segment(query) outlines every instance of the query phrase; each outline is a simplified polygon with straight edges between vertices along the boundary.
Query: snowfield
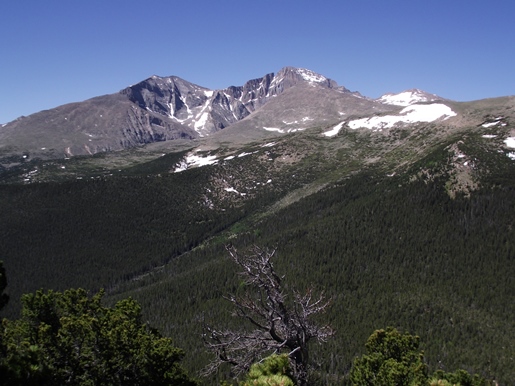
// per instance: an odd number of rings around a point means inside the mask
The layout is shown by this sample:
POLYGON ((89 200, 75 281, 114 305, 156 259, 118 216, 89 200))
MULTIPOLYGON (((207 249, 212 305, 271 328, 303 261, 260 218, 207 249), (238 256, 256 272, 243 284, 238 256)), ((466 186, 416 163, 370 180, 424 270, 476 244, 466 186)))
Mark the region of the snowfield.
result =
POLYGON ((284 134, 285 133, 292 133, 305 130, 304 128, 286 129, 277 128, 269 127, 263 127, 264 130, 269 131, 276 131, 276 132, 284 134))
POLYGON ((398 94, 388 94, 384 95, 378 99, 382 103, 401 106, 408 106, 420 102, 429 102, 434 100, 437 98, 428 98, 424 95, 418 90, 408 91, 402 92, 398 94))
POLYGON ((177 166, 174 172, 180 172, 188 169, 193 166, 201 166, 212 165, 218 163, 218 161, 214 155, 209 155, 205 157, 190 153, 190 154, 186 155, 185 159, 177 166))
POLYGON ((339 131, 340 131, 342 127, 345 122, 342 122, 340 123, 332 128, 332 129, 322 134, 328 137, 329 137, 337 135, 339 131))
POLYGON ((418 105, 416 104, 404 108, 399 115, 380 116, 368 118, 364 118, 351 121, 348 124, 351 129, 366 128, 380 130, 384 128, 391 128, 400 123, 431 122, 441 118, 445 120, 456 115, 456 113, 449 107, 443 104, 418 105))
POLYGON ((238 194, 245 197, 246 193, 242 193, 237 191, 237 190, 232 187, 228 187, 230 188, 225 188, 223 189, 227 192, 232 192, 238 194))
POLYGON ((505 118, 502 116, 498 116, 500 117, 495 118, 495 121, 487 123, 482 124, 482 127, 487 128, 495 126, 499 124, 502 126, 506 126, 506 123, 500 122, 505 118))
POLYGON ((511 148, 515 148, 515 137, 509 137, 505 139, 504 142, 505 143, 507 147, 511 148))
MULTIPOLYGON (((511 148, 515 148, 515 137, 507 137, 504 141, 507 147, 511 148)), ((515 152, 509 152, 507 155, 510 159, 515 160, 515 152)))
POLYGON ((311 83, 315 82, 316 83, 323 82, 327 81, 327 78, 310 70, 306 69, 297 69, 297 73, 301 75, 303 79, 311 83))
MULTIPOLYGON (((216 164, 221 160, 215 155, 207 155, 203 156, 195 154, 202 150, 199 149, 187 154, 176 166, 174 172, 180 172, 188 169, 194 167, 200 167, 208 165, 212 165, 216 164)), ((258 153, 258 151, 247 153, 249 152, 243 152, 237 155, 231 155, 223 158, 222 161, 229 161, 236 158, 239 158, 258 153)), ((276 144, 274 143, 267 143, 261 147, 270 147, 276 144)))

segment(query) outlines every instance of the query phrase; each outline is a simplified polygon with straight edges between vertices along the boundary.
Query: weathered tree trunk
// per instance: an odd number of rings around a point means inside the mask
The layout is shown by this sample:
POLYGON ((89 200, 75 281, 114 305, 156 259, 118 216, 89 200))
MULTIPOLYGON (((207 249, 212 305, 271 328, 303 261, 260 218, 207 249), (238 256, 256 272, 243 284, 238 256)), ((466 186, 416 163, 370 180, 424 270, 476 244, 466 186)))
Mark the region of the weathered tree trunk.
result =
POLYGON ((284 352, 288 353, 294 377, 297 384, 303 386, 308 385, 309 354, 308 345, 311 339, 325 342, 333 333, 331 327, 315 325, 310 319, 313 314, 324 312, 329 304, 321 295, 314 299, 311 290, 302 295, 296 291, 292 291, 293 304, 286 303, 282 283, 283 278, 276 273, 271 260, 275 254, 275 250, 270 251, 255 247, 247 254, 241 255, 232 247, 228 248, 229 256, 242 268, 241 274, 252 291, 241 297, 230 296, 226 298, 234 304, 237 315, 248 321, 255 329, 250 332, 217 330, 204 325, 204 342, 216 355, 216 359, 211 363, 206 372, 213 372, 223 363, 231 363, 237 373, 247 372, 252 364, 272 354, 284 352))

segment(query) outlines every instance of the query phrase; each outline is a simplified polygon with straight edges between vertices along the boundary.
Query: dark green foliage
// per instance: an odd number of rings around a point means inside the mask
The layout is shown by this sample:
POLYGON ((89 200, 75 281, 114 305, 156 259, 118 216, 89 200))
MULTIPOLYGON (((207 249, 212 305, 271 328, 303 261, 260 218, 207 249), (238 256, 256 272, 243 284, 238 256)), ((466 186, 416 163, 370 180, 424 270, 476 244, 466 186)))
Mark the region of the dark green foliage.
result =
MULTIPOLYGON (((515 203, 515 192, 509 183, 493 188, 487 186, 466 198, 459 196, 453 200, 445 193, 443 181, 426 182, 419 180, 409 182, 401 178, 386 178, 376 172, 356 174, 338 185, 308 197, 256 223, 242 227, 245 231, 230 241, 238 248, 253 244, 278 246, 276 269, 286 274, 285 284, 302 290, 312 285, 334 300, 323 322, 331 325, 337 332, 334 338, 322 347, 314 346, 312 357, 321 362, 318 371, 328 385, 339 384, 350 369, 353 358, 363 353, 362 343, 377 326, 392 325, 399 329, 417 332, 423 339, 425 356, 430 371, 462 368, 488 378, 495 378, 506 384, 515 377, 511 359, 515 354, 515 331, 512 321, 515 310, 515 244, 513 210, 515 203)), ((207 314, 214 324, 230 328, 240 326, 221 297, 238 289, 239 280, 226 258, 223 245, 211 244, 195 250, 166 266, 164 271, 119 288, 123 297, 129 293, 140 301, 152 324, 173 335, 191 356, 184 360, 193 368, 201 368, 208 359, 201 349, 199 328, 189 323, 207 314)))
MULTIPOLYGON (((265 184, 268 179, 275 177, 273 172, 267 174, 266 167, 249 156, 234 159, 230 168, 223 164, 216 168, 209 166, 189 170, 179 173, 169 173, 182 153, 163 156, 154 161, 119 172, 112 176, 104 175, 94 178, 17 185, 0 184, 0 212, 2 216, 0 223, 0 253, 10 273, 9 294, 16 300, 24 293, 43 288, 62 290, 73 287, 80 287, 95 291, 102 287, 112 292, 122 283, 140 278, 162 269, 163 265, 186 253, 235 224, 238 220, 275 201, 288 190, 300 186, 304 179, 265 184), (243 186, 235 186, 247 192, 245 199, 224 191, 223 186, 213 185, 213 181, 230 180, 243 186), (251 188, 256 184, 254 173, 260 174, 260 189, 254 192, 251 188)), ((17 300, 5 309, 8 315, 16 315, 17 300)))
POLYGON ((134 300, 128 299, 119 302, 112 308, 107 308, 101 305, 103 291, 89 298, 84 290, 68 290, 63 293, 50 291, 46 293, 42 291, 23 296, 22 318, 12 321, 4 319, 2 327, 3 345, 2 350, 4 354, 1 366, 3 384, 12 385, 139 385, 145 384, 160 385, 195 385, 179 364, 184 355, 182 351, 173 346, 171 339, 162 336, 142 322, 141 308, 134 300))
POLYGON ((366 347, 367 353, 354 360, 353 368, 350 373, 350 378, 352 385, 359 386, 389 386, 393 385, 402 386, 419 386, 427 383, 427 366, 423 360, 423 354, 419 348, 419 337, 408 334, 401 334, 394 328, 389 327, 385 330, 376 330, 369 338, 366 343, 366 347))
POLYGON ((283 354, 281 355, 273 355, 264 359, 262 362, 253 364, 246 379, 242 384, 242 386, 293 386, 294 384, 291 378, 288 355, 283 354))
POLYGON ((464 370, 458 370, 452 373, 447 373, 441 370, 437 370, 431 378, 430 383, 431 386, 439 386, 438 380, 442 380, 448 382, 448 385, 467 386, 486 386, 490 384, 483 378, 476 374, 472 375, 464 370))
POLYGON ((0 310, 2 310, 8 302, 9 301, 9 297, 4 291, 7 286, 7 280, 4 266, 3 265, 3 261, 0 261, 0 310))
MULTIPOLYGON (((297 277, 297 282, 315 282, 336 299, 329 312, 329 322, 338 332, 341 345, 333 348, 335 367, 339 358, 351 357, 360 352, 355 342, 364 339, 364 329, 372 330, 378 325, 391 324, 418 332, 424 337, 428 362, 433 369, 444 364, 445 368, 465 367, 474 372, 482 368, 486 375, 512 374, 509 356, 515 354, 512 345, 497 342, 515 342, 515 332, 510 320, 515 311, 515 281, 513 218, 509 209, 515 206, 515 192, 509 187, 477 192, 469 199, 451 200, 442 189, 443 184, 414 182, 410 184, 398 179, 386 181, 373 175, 361 175, 348 181, 344 186, 331 189, 296 204, 281 213, 281 221, 269 221, 260 226, 261 236, 271 245, 281 245, 280 254, 289 270, 288 277, 297 277)), ((325 361, 329 369, 332 361, 325 361)))
POLYGON ((428 378, 428 368, 424 361, 424 353, 420 349, 420 338, 407 333, 401 334, 396 328, 388 327, 388 328, 375 331, 368 339, 365 346, 367 353, 355 359, 350 374, 350 383, 354 386, 372 386, 376 385, 389 386, 421 386, 425 385, 434 386, 486 386, 490 384, 483 378, 477 375, 472 375, 464 370, 458 370, 453 373, 447 373, 441 370, 436 371, 432 376, 428 378))
MULTIPOLYGON (((45 183, 26 186, 6 185, 0 187, 0 210, 3 219, 0 223, 0 252, 10 273, 10 295, 17 300, 22 293, 34 291, 41 287, 59 290, 78 286, 94 290, 103 287, 111 289, 120 282, 133 279, 160 266, 194 247, 215 233, 226 228, 243 215, 244 208, 228 208, 224 211, 206 210, 202 197, 205 190, 202 186, 208 177, 199 169, 190 173, 159 177, 138 177, 58 183, 45 183)), ((12 302, 14 308, 18 302, 12 302)))
MULTIPOLYGON (((277 248, 277 270, 286 274, 285 284, 302 290, 312 286, 334 300, 322 322, 332 325, 338 334, 322 347, 312 346, 312 357, 319 362, 318 373, 327 386, 342 383, 355 357, 364 354, 363 342, 378 326, 393 326, 403 331, 414 331, 421 336, 429 371, 463 369, 506 385, 515 380, 515 328, 512 320, 515 313, 515 219, 515 167, 508 157, 483 146, 485 140, 472 136, 459 149, 478 159, 479 188, 467 197, 459 192, 453 200, 446 192, 447 142, 408 170, 407 166, 394 177, 386 177, 392 169, 369 168, 357 173, 350 163, 356 161, 351 150, 327 155, 338 158, 341 165, 327 164, 332 179, 320 172, 324 157, 316 153, 280 175, 260 174, 258 181, 274 181, 249 201, 235 200, 216 207, 225 211, 205 211, 197 193, 204 192, 209 178, 222 179, 231 174, 241 179, 258 164, 245 157, 235 159, 237 168, 223 165, 192 170, 179 175, 141 176, 23 186, 0 186, 0 254, 9 273, 10 304, 3 311, 10 316, 20 294, 42 287, 59 290, 80 285, 89 289, 109 288, 105 301, 112 305, 131 294, 141 305, 145 319, 186 350, 185 365, 194 371, 203 367, 209 359, 202 346, 198 321, 205 316, 216 325, 231 328, 240 326, 221 297, 239 290, 240 282, 233 266, 226 260, 223 244, 229 241, 238 249, 254 244, 277 248), (317 176, 329 183, 323 191, 309 190, 312 195, 296 202, 284 200, 269 209, 287 192, 312 182, 317 176), (421 178, 419 170, 430 172, 421 178)), ((281 151, 270 147, 271 156, 281 159, 281 151)), ((228 370, 217 375, 212 383, 228 377, 228 370)), ((351 143, 360 139, 340 136, 336 139, 351 143)), ((366 154, 371 148, 359 145, 366 154)))

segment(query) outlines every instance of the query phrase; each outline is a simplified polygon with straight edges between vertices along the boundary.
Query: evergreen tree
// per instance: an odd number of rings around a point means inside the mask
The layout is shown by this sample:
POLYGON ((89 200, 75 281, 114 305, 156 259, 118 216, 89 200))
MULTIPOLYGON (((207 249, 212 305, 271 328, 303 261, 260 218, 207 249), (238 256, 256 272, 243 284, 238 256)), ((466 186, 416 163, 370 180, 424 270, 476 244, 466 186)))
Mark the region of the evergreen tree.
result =
POLYGON ((436 371, 431 378, 430 382, 430 386, 486 386, 491 384, 477 374, 473 375, 470 374, 466 371, 461 369, 451 373, 447 373, 441 370, 436 371))
POLYGON ((416 386, 428 384, 427 366, 423 360, 423 352, 419 350, 419 337, 408 334, 402 334, 394 328, 389 327, 386 329, 376 330, 369 338, 366 344, 367 354, 355 359, 350 375, 351 383, 356 386, 416 386))
POLYGON ((172 345, 171 339, 163 337, 155 330, 148 327, 141 319, 141 308, 133 299, 126 299, 119 302, 112 308, 107 308, 101 305, 103 290, 90 298, 83 289, 73 289, 63 293, 50 291, 46 292, 40 291, 22 297, 23 306, 21 319, 12 321, 4 320, 2 327, 4 359, 2 365, 4 383, 8 385, 141 385, 145 384, 192 386, 197 384, 188 377, 179 364, 185 353, 172 345))
POLYGON ((286 354, 275 355, 265 358, 263 362, 253 364, 246 379, 241 386, 293 386, 294 384, 291 378, 289 360, 286 354))
POLYGON ((7 304, 9 300, 9 296, 8 295, 4 293, 4 291, 7 286, 7 280, 4 266, 3 265, 3 261, 0 261, 0 311, 7 304))

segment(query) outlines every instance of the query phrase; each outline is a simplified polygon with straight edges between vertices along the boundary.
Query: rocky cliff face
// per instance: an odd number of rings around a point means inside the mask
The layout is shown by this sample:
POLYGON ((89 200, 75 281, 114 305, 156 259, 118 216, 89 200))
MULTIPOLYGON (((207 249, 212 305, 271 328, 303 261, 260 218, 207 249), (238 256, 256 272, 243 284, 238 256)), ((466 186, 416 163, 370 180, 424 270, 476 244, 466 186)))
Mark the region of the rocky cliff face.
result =
POLYGON ((340 87, 333 81, 309 70, 285 67, 276 74, 271 73, 259 78, 247 81, 243 86, 232 86, 222 90, 211 90, 195 85, 177 77, 167 77, 163 78, 155 76, 121 91, 121 95, 125 95, 142 109, 163 116, 188 127, 203 137, 225 128, 243 119, 269 102, 271 98, 278 96, 288 89, 299 84, 311 84, 344 92, 349 92, 345 87, 340 87))
POLYGON ((8 154, 27 153, 35 157, 50 158, 92 154, 100 152, 121 150, 127 148, 152 142, 182 138, 192 139, 199 136, 195 131, 182 124, 157 113, 143 109, 120 94, 112 94, 94 98, 83 102, 68 104, 20 118, 4 126, 0 132, 0 156, 8 154))

